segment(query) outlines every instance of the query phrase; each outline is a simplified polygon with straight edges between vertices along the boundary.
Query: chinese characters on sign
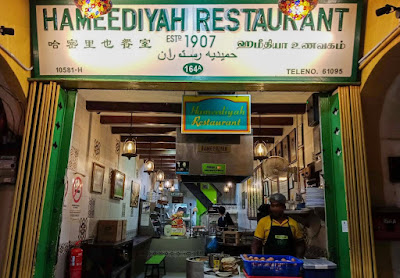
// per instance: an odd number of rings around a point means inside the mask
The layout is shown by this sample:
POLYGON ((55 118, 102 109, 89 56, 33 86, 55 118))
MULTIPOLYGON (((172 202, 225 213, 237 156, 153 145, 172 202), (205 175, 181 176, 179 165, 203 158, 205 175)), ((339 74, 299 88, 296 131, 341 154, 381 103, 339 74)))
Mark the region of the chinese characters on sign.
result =
POLYGON ((228 79, 238 81, 296 80, 316 80, 320 81, 356 81, 357 37, 361 28, 357 18, 359 11, 358 5, 352 1, 329 4, 320 3, 316 9, 302 20, 296 21, 282 14, 275 1, 268 0, 259 4, 235 3, 193 5, 189 4, 170 4, 144 5, 115 5, 109 14, 95 19, 86 19, 74 5, 36 5, 37 33, 37 56, 35 61, 39 67, 39 75, 62 76, 70 75, 91 76, 95 75, 153 77, 162 78, 174 77, 178 81, 192 80, 207 81, 224 81, 228 79))

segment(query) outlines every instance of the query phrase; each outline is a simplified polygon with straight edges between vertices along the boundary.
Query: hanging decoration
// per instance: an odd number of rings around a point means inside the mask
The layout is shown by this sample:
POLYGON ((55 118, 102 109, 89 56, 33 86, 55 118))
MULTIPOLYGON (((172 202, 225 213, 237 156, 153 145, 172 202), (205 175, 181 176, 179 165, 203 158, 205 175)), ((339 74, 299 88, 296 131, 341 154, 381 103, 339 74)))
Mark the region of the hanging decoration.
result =
MULTIPOLYGON (((265 142, 261 140, 262 141, 256 141, 254 145, 254 151, 253 149, 254 155, 254 160, 257 160, 262 161, 262 160, 267 158, 267 153, 268 153, 266 144, 265 142)), ((261 115, 259 115, 259 129, 261 135, 261 115)))
POLYGON ((173 183, 172 184, 170 180, 167 180, 165 183, 165 188, 169 189, 172 185, 173 183))
POLYGON ((175 186, 172 186, 170 190, 170 192, 175 192, 175 186))
POLYGON ((229 188, 226 184, 224 187, 224 192, 227 193, 229 192, 229 188))
POLYGON ((229 189, 233 188, 233 183, 229 181, 228 183, 227 181, 227 186, 229 189))
POLYGON ((74 0, 75 4, 83 13, 87 18, 97 18, 110 12, 112 8, 112 1, 110 0, 74 0))
MULTIPOLYGON (((136 157, 137 156, 136 149, 136 141, 137 140, 133 139, 131 132, 130 134, 130 138, 125 140, 123 148, 123 151, 122 156, 128 157, 129 161, 132 157, 136 157)), ((131 118, 130 133, 132 130, 132 112, 131 114, 131 118)))
POLYGON ((154 172, 155 164, 153 160, 151 158, 151 141, 150 143, 150 151, 149 160, 148 158, 145 162, 145 167, 143 168, 145 168, 144 172, 147 172, 149 175, 154 172))
POLYGON ((279 8, 282 12, 284 14, 295 20, 300 20, 307 16, 316 6, 318 4, 318 0, 279 0, 278 4, 279 8))

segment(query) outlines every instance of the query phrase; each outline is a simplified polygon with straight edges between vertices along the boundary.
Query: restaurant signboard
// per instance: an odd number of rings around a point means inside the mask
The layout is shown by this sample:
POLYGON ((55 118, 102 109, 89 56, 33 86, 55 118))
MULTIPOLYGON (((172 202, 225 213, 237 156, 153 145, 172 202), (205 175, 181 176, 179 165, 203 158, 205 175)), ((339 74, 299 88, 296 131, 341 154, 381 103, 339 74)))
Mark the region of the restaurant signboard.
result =
POLYGON ((204 0, 147 0, 115 0, 113 8, 110 13, 96 19, 86 19, 70 0, 37 0, 33 12, 33 37, 35 70, 34 77, 61 78, 65 79, 172 82, 266 82, 270 81, 283 82, 300 82, 304 81, 324 83, 357 81, 357 63, 361 22, 361 12, 360 1, 352 0, 342 0, 329 3, 322 1, 304 20, 296 21, 282 14, 278 9, 277 0, 232 0, 228 1, 204 0))
POLYGON ((181 130, 182 134, 251 134, 251 99, 250 95, 207 95, 203 96, 183 96, 182 115, 181 120, 182 118, 181 130))

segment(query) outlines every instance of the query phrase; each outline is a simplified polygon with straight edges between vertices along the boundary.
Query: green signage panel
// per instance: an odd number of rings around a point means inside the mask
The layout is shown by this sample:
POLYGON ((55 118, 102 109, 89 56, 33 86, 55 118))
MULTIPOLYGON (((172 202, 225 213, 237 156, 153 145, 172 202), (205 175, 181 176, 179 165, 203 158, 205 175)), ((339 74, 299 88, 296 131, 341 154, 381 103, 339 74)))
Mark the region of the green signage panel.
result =
POLYGON ((73 80, 99 80, 169 82, 278 82, 285 83, 306 81, 312 83, 353 82, 357 81, 359 44, 361 23, 361 1, 343 0, 331 2, 320 1, 316 8, 302 20, 293 20, 280 11, 276 0, 257 0, 249 1, 241 0, 221 1, 207 0, 170 1, 116 0, 110 13, 95 19, 87 19, 71 0, 38 0, 32 7, 32 31, 34 51, 34 77, 73 80))
POLYGON ((226 164, 217 164, 203 163, 202 166, 202 173, 205 175, 225 175, 226 173, 226 164))

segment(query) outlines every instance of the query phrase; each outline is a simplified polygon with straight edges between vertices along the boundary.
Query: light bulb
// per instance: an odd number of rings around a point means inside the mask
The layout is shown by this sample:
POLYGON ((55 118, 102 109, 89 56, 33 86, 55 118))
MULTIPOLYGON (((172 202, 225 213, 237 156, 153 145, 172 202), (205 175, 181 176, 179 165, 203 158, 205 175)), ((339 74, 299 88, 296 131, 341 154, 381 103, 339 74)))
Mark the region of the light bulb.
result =
POLYGON ((233 187, 233 183, 232 182, 228 182, 227 185, 228 188, 232 188, 233 187))
POLYGON ((175 190, 175 186, 172 186, 170 190, 172 192, 176 191, 175 190))
POLYGON ((224 186, 224 192, 227 193, 229 192, 229 187, 228 186, 224 186))

